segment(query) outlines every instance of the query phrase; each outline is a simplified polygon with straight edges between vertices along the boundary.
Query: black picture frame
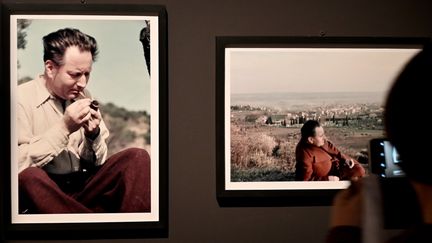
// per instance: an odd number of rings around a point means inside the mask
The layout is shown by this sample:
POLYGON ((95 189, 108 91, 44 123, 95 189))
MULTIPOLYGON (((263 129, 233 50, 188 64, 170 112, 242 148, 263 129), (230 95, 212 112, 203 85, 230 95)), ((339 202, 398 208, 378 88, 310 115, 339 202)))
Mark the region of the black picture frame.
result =
MULTIPOLYGON (((1 109, 7 115, 2 122, 4 128, 1 133, 2 147, 2 156, 0 168, 1 187, 0 191, 1 203, 0 207, 2 240, 19 239, 71 239, 150 238, 167 237, 168 233, 168 100, 167 27, 167 14, 165 6, 159 5, 125 4, 90 4, 85 1, 77 4, 47 4, 1 3, 1 69, 1 109), (142 51, 138 53, 142 58, 142 69, 148 72, 149 97, 146 104, 151 115, 150 129, 151 141, 151 180, 152 199, 151 212, 147 214, 120 213, 113 215, 106 215, 93 221, 85 215, 75 215, 76 219, 72 219, 67 215, 61 216, 53 222, 48 219, 32 219, 22 222, 14 222, 14 215, 12 198, 14 194, 13 168, 11 164, 13 145, 12 141, 14 125, 12 121, 14 95, 11 74, 16 65, 12 64, 11 57, 15 56, 12 44, 12 29, 17 19, 11 20, 15 17, 40 21, 45 20, 54 22, 67 19, 89 21, 105 19, 115 21, 119 20, 147 21, 147 27, 151 25, 150 36, 151 63, 147 70, 142 51)), ((51 29, 47 28, 47 34, 58 29, 51 29)), ((42 52, 37 60, 42 63, 42 52)), ((105 31, 115 31, 112 26, 105 31)), ((139 40, 140 32, 135 37, 139 40)))
MULTIPOLYGON (((305 107, 303 102, 293 100, 285 101, 274 94, 281 92, 305 92, 317 86, 328 92, 333 92, 319 83, 329 82, 329 75, 342 72, 341 69, 353 68, 352 76, 378 69, 370 67, 385 60, 387 49, 390 53, 408 49, 409 54, 404 54, 393 68, 386 69, 394 79, 399 70, 406 61, 424 46, 431 39, 424 37, 366 37, 286 36, 217 36, 215 40, 216 44, 216 195, 220 206, 322 206, 331 205, 334 194, 349 185, 349 181, 331 182, 305 182, 295 181, 295 146, 299 140, 301 124, 297 120, 288 123, 288 114, 295 114, 303 109, 306 118, 319 105, 311 104, 312 108, 276 108, 272 105, 277 103, 285 105, 290 102, 305 107), (280 156, 282 144, 287 139, 280 134, 291 129, 298 129, 288 142, 291 147, 291 168, 286 173, 276 172, 277 180, 267 180, 267 175, 260 177, 252 169, 265 165, 259 164, 259 159, 249 159, 250 153, 261 153, 257 147, 260 142, 258 135, 253 138, 253 134, 265 134, 272 141, 269 151, 263 153, 265 158, 280 156), (376 56, 365 56, 363 61, 340 56, 336 52, 344 53, 348 56, 355 52, 366 53, 378 51, 376 56), (284 112, 284 122, 279 129, 272 123, 266 123, 278 110, 284 112), (309 85, 300 86, 296 80, 304 77, 291 75, 290 73, 300 73, 307 77, 301 80, 309 85), (308 74, 320 71, 322 75, 314 78, 308 74), (322 72, 322 67, 331 67, 327 73, 322 72), (241 154, 234 162, 232 154, 241 154), (258 120, 263 114, 267 114, 264 120, 258 120), (362 71, 355 68, 362 65, 362 71), (236 128, 234 137, 232 127, 236 128), (243 161, 238 158, 248 158, 243 161), (322 56, 321 51, 327 52, 322 56), (244 162, 241 166, 239 160, 244 162), (340 58, 339 64, 336 57, 340 58), (268 98, 278 97, 272 100, 268 98), (233 151, 233 143, 236 147, 233 151), (256 150, 247 149, 252 147, 256 150), (252 161, 257 164, 248 163, 252 161)), ((382 99, 392 80, 387 74, 387 84, 379 89, 382 99)), ((368 162, 366 150, 366 159, 363 164, 367 172, 368 162)), ((343 87, 342 78, 336 77, 343 87)), ((356 90, 347 86, 347 91, 356 90)), ((282 170, 280 165, 275 170, 282 170)), ((369 143, 364 143, 365 149, 369 143)), ((270 168, 269 174, 274 173, 270 168)))

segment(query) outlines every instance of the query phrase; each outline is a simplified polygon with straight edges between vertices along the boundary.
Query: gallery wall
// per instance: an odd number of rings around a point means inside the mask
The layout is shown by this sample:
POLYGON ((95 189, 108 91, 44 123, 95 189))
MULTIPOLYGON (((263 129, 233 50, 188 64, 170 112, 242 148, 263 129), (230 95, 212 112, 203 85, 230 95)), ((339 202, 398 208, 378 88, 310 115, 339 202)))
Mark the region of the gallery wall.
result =
MULTIPOLYGON (((349 1, 343 0, 313 1, 309 0, 217 0, 134 0, 127 3, 158 4, 165 5, 168 14, 169 110, 169 231, 167 238, 151 239, 123 239, 70 241, 75 242, 222 242, 322 242, 326 233, 330 211, 329 206, 263 207, 219 207, 216 198, 216 179, 215 168, 216 164, 215 99, 215 36, 389 36, 412 37, 432 37, 432 2, 428 0, 380 0, 349 1)), ((89 3, 117 3, 121 1, 109 0, 101 1, 85 0, 89 3)), ((61 2, 80 4, 81 0, 66 0, 61 2)), ((23 0, 21 2, 36 3, 49 1, 23 0)))

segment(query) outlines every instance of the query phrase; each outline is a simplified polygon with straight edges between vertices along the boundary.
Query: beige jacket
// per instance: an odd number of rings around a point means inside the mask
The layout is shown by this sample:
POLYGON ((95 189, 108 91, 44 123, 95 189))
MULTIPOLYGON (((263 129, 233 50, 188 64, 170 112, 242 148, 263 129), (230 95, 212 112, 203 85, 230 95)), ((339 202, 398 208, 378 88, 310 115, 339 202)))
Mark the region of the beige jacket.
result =
MULTIPOLYGON (((82 128, 71 134, 61 125, 63 114, 63 109, 60 101, 49 93, 44 83, 43 75, 38 78, 18 86, 17 97, 17 119, 18 153, 18 164, 19 172, 29 167, 40 167, 50 173, 63 174, 80 170, 80 159, 82 159, 93 162, 97 165, 103 164, 106 160, 107 152, 106 140, 109 134, 109 132, 102 120, 100 126, 100 135, 93 141, 87 139, 84 134, 84 129, 82 128)), ((87 97, 91 97, 88 91, 83 91, 87 97)), ((69 105, 71 101, 67 101, 66 106, 69 105)))

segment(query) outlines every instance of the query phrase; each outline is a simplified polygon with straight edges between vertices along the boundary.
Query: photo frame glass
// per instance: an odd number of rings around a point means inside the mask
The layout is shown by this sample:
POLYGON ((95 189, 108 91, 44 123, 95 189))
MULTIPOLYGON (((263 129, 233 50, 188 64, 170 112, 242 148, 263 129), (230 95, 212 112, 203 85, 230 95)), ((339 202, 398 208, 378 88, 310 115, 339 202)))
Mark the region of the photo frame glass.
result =
POLYGON ((21 232, 21 226, 38 225, 45 231, 55 230, 56 226, 69 226, 73 232, 74 226, 83 223, 89 226, 87 230, 104 228, 108 225, 120 226, 112 229, 119 235, 136 230, 144 230, 140 235, 149 235, 166 230, 167 180, 167 156, 166 117, 167 113, 166 80, 166 18, 164 6, 124 6, 116 11, 117 7, 108 5, 100 6, 93 10, 92 6, 48 6, 52 11, 37 11, 28 6, 23 8, 12 5, 3 7, 9 18, 3 23, 9 39, 4 41, 10 45, 9 60, 2 59, 9 64, 10 96, 10 122, 11 126, 10 143, 10 205, 5 211, 10 213, 10 224, 17 232, 21 232), (44 75, 43 47, 42 38, 50 33, 65 28, 77 29, 95 38, 98 45, 98 54, 91 67, 91 73, 86 89, 91 93, 91 97, 99 102, 99 111, 110 135, 106 141, 108 152, 106 158, 128 148, 138 148, 146 150, 150 157, 150 163, 148 172, 150 205, 148 211, 121 213, 29 213, 20 209, 20 200, 18 174, 21 170, 17 162, 20 158, 18 142, 20 132, 17 126, 18 113, 16 108, 19 91, 18 86, 44 75))
POLYGON ((311 120, 318 121, 324 129, 324 136, 342 153, 355 160, 369 175, 369 141, 374 138, 381 138, 385 136, 383 118, 386 95, 402 67, 417 53, 421 50, 424 40, 411 38, 287 37, 217 37, 217 133, 224 136, 218 136, 218 157, 217 161, 218 199, 251 197, 266 198, 271 196, 294 197, 304 203, 313 198, 326 204, 330 203, 333 192, 347 187, 350 183, 346 177, 336 181, 315 177, 313 173, 306 176, 300 165, 298 145, 301 139, 301 129, 306 121, 311 120))

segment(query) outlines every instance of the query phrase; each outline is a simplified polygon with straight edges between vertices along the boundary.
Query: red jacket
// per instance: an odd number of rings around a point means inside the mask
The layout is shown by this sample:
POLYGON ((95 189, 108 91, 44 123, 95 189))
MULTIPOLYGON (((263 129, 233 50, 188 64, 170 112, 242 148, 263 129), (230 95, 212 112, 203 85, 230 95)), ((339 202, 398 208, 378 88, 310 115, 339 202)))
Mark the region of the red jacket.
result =
MULTIPOLYGON (((329 175, 341 176, 338 172, 339 168, 345 160, 351 159, 351 158, 341 153, 332 143, 328 141, 321 147, 318 147, 301 141, 297 144, 296 151, 296 180, 305 181, 324 181, 328 180, 329 175)), ((355 161, 356 165, 359 163, 355 161)))

